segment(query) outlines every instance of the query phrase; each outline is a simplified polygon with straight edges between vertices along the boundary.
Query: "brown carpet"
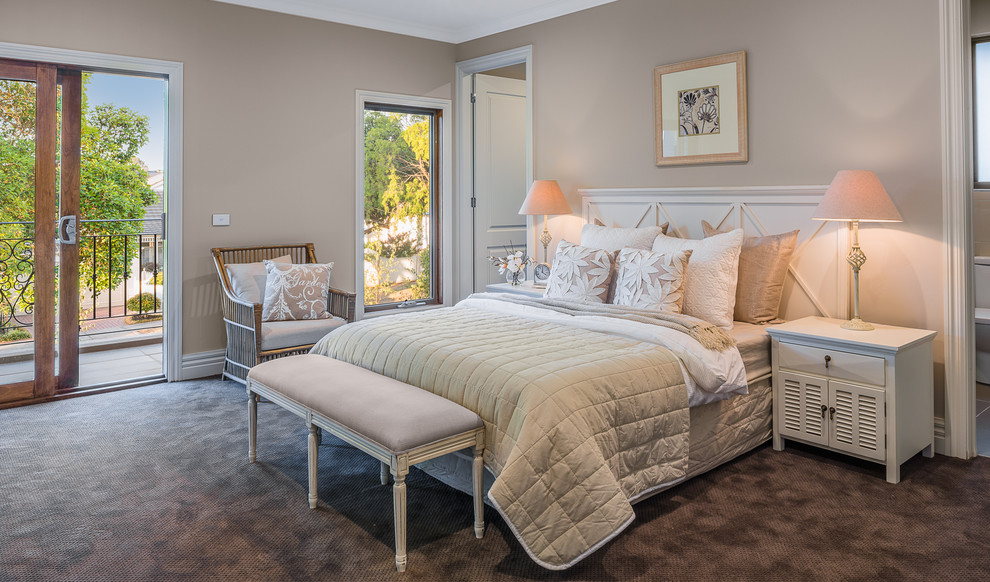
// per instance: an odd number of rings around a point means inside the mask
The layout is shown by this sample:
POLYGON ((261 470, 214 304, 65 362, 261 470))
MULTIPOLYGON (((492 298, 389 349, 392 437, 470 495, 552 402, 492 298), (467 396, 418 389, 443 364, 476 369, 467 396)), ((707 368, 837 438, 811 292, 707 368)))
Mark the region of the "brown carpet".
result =
POLYGON ((636 505, 637 520, 625 533, 570 570, 551 573, 531 561, 494 510, 487 510, 488 529, 483 540, 473 538, 470 498, 414 470, 409 479, 409 571, 401 575, 393 570, 391 489, 378 483, 378 462, 328 436, 321 450, 319 508, 310 512, 306 500, 305 426, 302 420, 269 403, 260 406, 259 463, 247 464, 247 400, 242 386, 210 380, 156 386, 0 411, 0 580, 828 580, 984 580, 990 577, 990 459, 914 458, 903 467, 900 485, 886 484, 882 467, 795 446, 780 454, 765 446, 716 470, 636 505))

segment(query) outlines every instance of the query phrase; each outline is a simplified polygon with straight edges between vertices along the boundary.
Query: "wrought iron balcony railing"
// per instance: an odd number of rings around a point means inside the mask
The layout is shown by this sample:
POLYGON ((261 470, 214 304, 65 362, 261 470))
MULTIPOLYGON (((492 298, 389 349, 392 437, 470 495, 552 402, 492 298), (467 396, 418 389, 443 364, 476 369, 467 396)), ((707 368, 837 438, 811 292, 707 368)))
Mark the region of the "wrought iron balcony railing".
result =
MULTIPOLYGON (((164 276, 161 246, 164 238, 161 234, 109 232, 120 227, 122 223, 140 223, 161 231, 161 219, 115 219, 81 220, 79 240, 80 268, 81 322, 130 316, 144 316, 162 313, 163 287, 156 283, 164 276), (142 271, 150 275, 147 283, 143 282, 142 271), (134 301, 130 294, 136 292, 141 299, 134 301)), ((0 334, 19 328, 30 328, 33 324, 34 301, 35 245, 33 234, 34 222, 0 222, 0 334)))

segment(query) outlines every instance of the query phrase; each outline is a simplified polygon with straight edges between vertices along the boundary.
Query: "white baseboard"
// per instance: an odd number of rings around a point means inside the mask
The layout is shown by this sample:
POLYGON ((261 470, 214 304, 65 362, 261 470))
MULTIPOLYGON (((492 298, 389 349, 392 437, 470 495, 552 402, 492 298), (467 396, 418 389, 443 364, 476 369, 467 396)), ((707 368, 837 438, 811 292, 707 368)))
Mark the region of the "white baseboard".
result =
POLYGON ((946 455, 945 423, 945 419, 940 417, 935 417, 934 422, 935 422, 934 431, 934 452, 938 454, 946 455))
POLYGON ((187 354, 183 354, 182 358, 181 375, 181 380, 186 380, 211 376, 216 376, 222 373, 225 356, 225 349, 216 350, 187 354))

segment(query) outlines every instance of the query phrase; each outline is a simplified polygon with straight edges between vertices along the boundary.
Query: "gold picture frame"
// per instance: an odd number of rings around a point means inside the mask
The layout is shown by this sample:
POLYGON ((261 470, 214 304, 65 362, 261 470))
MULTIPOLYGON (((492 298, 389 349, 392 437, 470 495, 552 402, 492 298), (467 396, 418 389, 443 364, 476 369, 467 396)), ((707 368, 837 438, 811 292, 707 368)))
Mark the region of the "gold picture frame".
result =
POLYGON ((657 166, 743 162, 748 162, 748 142, 746 72, 746 51, 731 53, 656 67, 654 71, 656 162, 657 166))

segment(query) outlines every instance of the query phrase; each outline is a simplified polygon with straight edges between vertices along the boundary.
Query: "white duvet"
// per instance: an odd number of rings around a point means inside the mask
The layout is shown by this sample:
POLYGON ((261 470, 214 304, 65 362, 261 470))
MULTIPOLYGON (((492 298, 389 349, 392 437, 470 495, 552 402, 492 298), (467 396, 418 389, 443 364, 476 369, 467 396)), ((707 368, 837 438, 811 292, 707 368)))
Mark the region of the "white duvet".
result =
POLYGON ((735 395, 748 393, 745 368, 739 351, 734 347, 718 352, 704 348, 699 342, 686 334, 666 327, 604 316, 576 316, 528 305, 522 305, 494 299, 490 293, 480 293, 472 295, 458 303, 453 309, 470 308, 556 323, 659 345, 671 350, 678 359, 686 383, 690 407, 723 400, 735 395))

